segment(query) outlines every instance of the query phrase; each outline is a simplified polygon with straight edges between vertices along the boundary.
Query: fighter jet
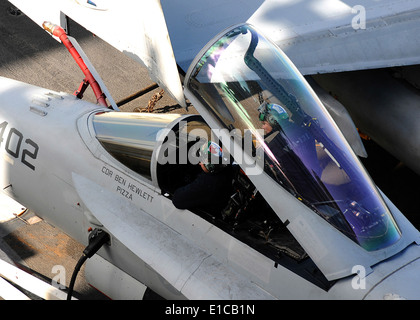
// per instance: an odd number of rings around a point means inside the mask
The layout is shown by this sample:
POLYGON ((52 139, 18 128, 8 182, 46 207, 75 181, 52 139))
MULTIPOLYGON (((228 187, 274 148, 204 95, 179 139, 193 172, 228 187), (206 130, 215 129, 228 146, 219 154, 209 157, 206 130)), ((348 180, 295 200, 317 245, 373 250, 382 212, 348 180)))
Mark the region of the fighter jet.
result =
POLYGON ((47 89, 0 77, 0 118, 1 186, 4 193, 30 209, 86 246, 81 263, 87 262, 87 275, 91 283, 112 298, 121 298, 122 287, 136 296, 148 288, 166 299, 419 299, 419 232, 375 185, 355 154, 355 148, 343 134, 312 88, 285 53, 257 27, 245 22, 223 29, 206 43, 191 61, 181 85, 160 2, 152 0, 146 10, 134 1, 59 1, 45 1, 42 12, 33 7, 31 1, 13 1, 51 33, 66 45, 84 72, 85 86, 92 85, 98 104, 87 102, 74 95, 47 89), (181 104, 186 105, 186 97, 200 115, 126 113, 118 110, 105 86, 75 39, 68 36, 64 28, 67 16, 86 26, 96 26, 111 43, 147 66, 153 79, 159 82, 181 104), (180 209, 174 203, 176 192, 201 174, 216 174, 229 169, 232 175, 230 192, 222 204, 222 197, 210 198, 207 205, 180 209), (127 21, 120 33, 111 32, 115 24, 127 21), (202 173, 200 163, 207 165, 208 173, 202 173), (215 156, 220 162, 209 161, 208 154, 215 156), (209 210, 211 204, 218 204, 218 211, 209 210))

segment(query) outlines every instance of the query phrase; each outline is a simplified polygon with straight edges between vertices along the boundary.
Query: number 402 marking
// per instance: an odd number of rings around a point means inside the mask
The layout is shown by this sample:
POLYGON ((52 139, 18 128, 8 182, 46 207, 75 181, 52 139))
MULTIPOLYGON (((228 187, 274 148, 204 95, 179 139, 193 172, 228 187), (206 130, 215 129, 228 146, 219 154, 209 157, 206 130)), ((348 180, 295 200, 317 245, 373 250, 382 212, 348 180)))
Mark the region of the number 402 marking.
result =
MULTIPOLYGON (((6 152, 10 154, 14 158, 18 159, 20 155, 21 147, 23 139, 23 134, 15 128, 11 128, 9 132, 6 140, 5 147, 6 152), (17 139, 17 143, 11 146, 11 143, 12 138, 17 139)), ((30 164, 31 159, 36 160, 39 148, 35 142, 30 139, 27 139, 24 141, 27 146, 22 150, 21 157, 21 162, 30 168, 30 169, 35 170, 35 166, 31 163, 30 164)), ((8 122, 5 121, 0 124, 0 147, 4 140, 3 136, 5 132, 8 122)))

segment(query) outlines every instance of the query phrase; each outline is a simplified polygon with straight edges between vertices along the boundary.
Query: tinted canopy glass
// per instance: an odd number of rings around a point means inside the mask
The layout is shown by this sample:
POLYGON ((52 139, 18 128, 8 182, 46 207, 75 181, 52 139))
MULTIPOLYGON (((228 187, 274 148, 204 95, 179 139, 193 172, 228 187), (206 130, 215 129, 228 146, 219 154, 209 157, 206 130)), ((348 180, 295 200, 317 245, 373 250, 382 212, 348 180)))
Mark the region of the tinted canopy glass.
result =
POLYGON ((210 113, 229 130, 249 130, 252 134, 254 143, 252 153, 257 162, 261 160, 266 174, 311 209, 348 237, 368 251, 379 250, 396 242, 401 236, 398 227, 375 186, 341 134, 332 119, 305 80, 281 50, 250 26, 243 25, 234 28, 208 47, 191 71, 187 84, 188 88, 210 113))

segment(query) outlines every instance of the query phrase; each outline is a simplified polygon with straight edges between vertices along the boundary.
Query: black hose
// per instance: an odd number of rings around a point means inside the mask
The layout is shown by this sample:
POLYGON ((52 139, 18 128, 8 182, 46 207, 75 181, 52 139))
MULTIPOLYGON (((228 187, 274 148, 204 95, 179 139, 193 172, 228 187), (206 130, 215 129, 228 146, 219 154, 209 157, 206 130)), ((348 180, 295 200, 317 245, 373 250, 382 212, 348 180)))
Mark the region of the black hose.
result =
POLYGON ((89 242, 88 246, 84 249, 83 253, 76 265, 74 270, 72 276, 69 286, 67 296, 67 300, 71 300, 72 295, 74 286, 78 272, 79 272, 81 267, 86 260, 94 255, 105 243, 109 242, 110 238, 109 234, 104 231, 100 229, 96 229, 92 231, 89 237, 89 242))
POLYGON ((67 296, 67 300, 71 300, 72 294, 73 294, 73 290, 77 275, 80 269, 83 264, 88 258, 84 253, 80 258, 75 267, 73 272, 71 280, 69 286, 67 296))

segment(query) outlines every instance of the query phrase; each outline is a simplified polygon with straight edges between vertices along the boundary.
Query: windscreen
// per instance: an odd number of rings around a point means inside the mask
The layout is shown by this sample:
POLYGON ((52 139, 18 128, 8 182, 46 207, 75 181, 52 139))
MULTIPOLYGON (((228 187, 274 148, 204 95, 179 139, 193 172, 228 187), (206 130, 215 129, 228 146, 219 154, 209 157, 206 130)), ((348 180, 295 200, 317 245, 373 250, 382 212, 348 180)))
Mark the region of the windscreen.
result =
POLYGON ((93 124, 95 131, 96 137, 105 149, 115 158, 126 166, 151 181, 151 160, 153 152, 156 146, 157 137, 160 130, 164 129, 171 123, 181 116, 174 114, 159 114, 137 113, 115 112, 99 112, 93 116, 93 124))
POLYGON ((332 119, 305 80, 282 51, 248 24, 232 28, 206 50, 193 68, 187 83, 188 88, 210 113, 230 131, 247 130, 253 135, 252 152, 244 149, 262 164, 266 174, 311 209, 348 237, 368 251, 379 250, 396 242, 402 236, 392 216, 373 183, 341 134, 332 119))

